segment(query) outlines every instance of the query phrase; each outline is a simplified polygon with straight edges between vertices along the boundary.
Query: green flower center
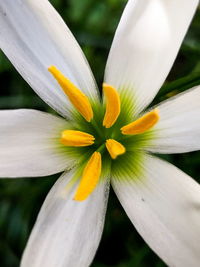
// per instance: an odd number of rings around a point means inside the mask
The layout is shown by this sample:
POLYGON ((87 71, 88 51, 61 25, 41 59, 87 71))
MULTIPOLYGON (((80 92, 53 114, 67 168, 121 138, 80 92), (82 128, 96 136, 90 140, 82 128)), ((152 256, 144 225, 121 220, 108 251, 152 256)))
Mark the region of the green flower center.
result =
POLYGON ((158 110, 156 109, 149 112, 143 116, 132 122, 132 115, 130 111, 131 100, 126 98, 122 93, 119 94, 115 88, 107 84, 103 84, 104 102, 100 104, 100 101, 92 102, 68 79, 55 67, 51 66, 48 70, 51 72, 65 93, 75 109, 73 111, 73 118, 69 123, 67 128, 60 132, 60 144, 66 152, 77 159, 82 173, 82 178, 74 198, 76 200, 81 201, 85 199, 92 193, 98 182, 102 173, 107 167, 111 168, 113 173, 132 168, 129 163, 136 161, 142 154, 141 149, 151 138, 152 133, 150 129, 156 124, 159 119, 158 110))

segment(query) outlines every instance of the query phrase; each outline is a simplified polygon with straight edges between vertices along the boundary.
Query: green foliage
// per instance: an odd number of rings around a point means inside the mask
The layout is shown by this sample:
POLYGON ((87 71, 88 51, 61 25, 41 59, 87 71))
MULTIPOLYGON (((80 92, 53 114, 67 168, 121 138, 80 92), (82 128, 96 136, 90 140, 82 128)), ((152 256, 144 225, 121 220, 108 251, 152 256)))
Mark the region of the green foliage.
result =
MULTIPOLYGON (((20 258, 29 235, 37 215, 45 197, 51 187, 60 175, 57 175, 45 178, 23 179, 0 179, 0 265, 3 267, 15 267, 19 266, 20 258)), ((103 80, 104 69, 106 60, 116 27, 125 4, 127 0, 52 0, 52 2, 67 23, 77 39, 86 55, 97 80, 99 87, 103 80)), ((165 266, 162 262, 148 247, 136 231, 127 217, 114 194, 111 192, 103 237, 92 267, 106 267, 110 266, 121 267, 147 267, 151 266, 160 267, 165 266)), ((200 20, 200 11, 198 11, 182 46, 181 50, 172 70, 160 92, 153 103, 157 103, 173 94, 178 93, 200 83, 200 38, 199 34, 200 20)), ((0 51, 0 76, 1 86, 0 109, 23 108, 32 108, 46 111, 53 112, 32 90, 23 80, 13 67, 0 51)), ((198 180, 199 176, 200 152, 188 153, 190 154, 172 155, 163 156, 168 160, 198 180)))

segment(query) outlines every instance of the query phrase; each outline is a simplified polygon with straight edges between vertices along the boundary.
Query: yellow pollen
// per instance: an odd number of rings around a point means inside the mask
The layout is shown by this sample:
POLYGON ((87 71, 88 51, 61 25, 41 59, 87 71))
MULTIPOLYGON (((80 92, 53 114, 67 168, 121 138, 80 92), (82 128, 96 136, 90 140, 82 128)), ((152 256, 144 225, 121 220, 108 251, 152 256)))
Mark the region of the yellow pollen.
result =
POLYGON ((74 200, 78 201, 82 201, 86 199, 94 190, 99 180, 101 173, 101 154, 98 152, 94 152, 86 165, 84 169, 80 184, 75 194, 74 199, 74 200))
POLYGON ((149 112, 140 118, 133 122, 121 128, 122 134, 127 135, 132 135, 141 134, 153 127, 158 121, 160 117, 159 118, 158 109, 154 109, 153 111, 149 112))
POLYGON ((61 135, 61 140, 60 138, 61 143, 67 146, 81 147, 88 146, 92 145, 94 142, 95 138, 91 135, 87 133, 79 131, 71 130, 64 130, 61 135))
POLYGON ((109 85, 104 83, 103 86, 103 91, 106 98, 106 111, 103 122, 103 126, 107 127, 105 128, 110 128, 116 121, 120 113, 120 98, 118 93, 116 90, 116 89, 109 85))
POLYGON ((116 159, 117 157, 118 156, 124 154, 126 150, 124 146, 120 143, 113 139, 110 139, 106 140, 106 147, 112 159, 116 159))
POLYGON ((65 93, 68 97, 71 102, 74 106, 87 121, 90 122, 93 117, 93 111, 89 101, 86 95, 84 94, 67 78, 54 66, 50 66, 48 69, 51 74, 52 74, 59 84, 65 93))

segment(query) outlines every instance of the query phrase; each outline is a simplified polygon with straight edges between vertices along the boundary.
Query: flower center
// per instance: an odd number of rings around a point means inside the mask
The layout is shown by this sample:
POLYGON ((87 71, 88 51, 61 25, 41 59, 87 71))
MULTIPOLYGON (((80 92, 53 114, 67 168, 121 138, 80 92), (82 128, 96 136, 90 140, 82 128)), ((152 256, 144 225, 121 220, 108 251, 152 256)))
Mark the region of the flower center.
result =
MULTIPOLYGON (((121 105, 120 96, 116 89, 110 85, 103 83, 104 102, 107 104, 102 106, 103 108, 98 105, 98 109, 93 112, 94 107, 90 103, 89 98, 67 78, 54 66, 50 66, 48 69, 57 81, 78 113, 83 119, 78 118, 79 124, 78 122, 79 128, 75 127, 72 129, 67 129, 61 132, 60 142, 67 147, 92 147, 94 152, 90 153, 89 159, 84 168, 82 174, 83 175, 73 200, 81 201, 86 199, 94 190, 101 176, 102 164, 102 156, 106 149, 109 154, 111 159, 114 160, 119 156, 126 152, 126 146, 123 142, 123 140, 128 134, 129 136, 142 134, 150 129, 158 122, 159 118, 158 110, 155 109, 136 120, 124 126, 117 123, 121 110, 121 105), (102 110, 106 112, 101 119, 102 110)), ((86 154, 85 151, 82 152, 86 154)))

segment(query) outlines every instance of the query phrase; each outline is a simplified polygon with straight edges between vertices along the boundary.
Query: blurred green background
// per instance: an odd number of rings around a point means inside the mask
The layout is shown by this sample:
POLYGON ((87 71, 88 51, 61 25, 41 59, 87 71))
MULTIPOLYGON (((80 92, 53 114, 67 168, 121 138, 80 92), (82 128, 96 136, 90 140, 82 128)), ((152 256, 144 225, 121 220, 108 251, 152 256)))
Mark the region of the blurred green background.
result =
MULTIPOLYGON (((59 176, 59 174, 51 177, 28 179, 0 179, 0 267, 14 267, 19 266, 20 258, 25 245, 35 220, 43 201, 49 190, 59 176)), ((127 0, 50 0, 62 16, 74 34, 83 49, 100 86, 102 82, 106 60, 115 30, 127 0)), ((104 267, 108 266, 125 267, 141 267, 152 266, 161 267, 165 265, 148 247, 136 231, 123 210, 113 192, 111 190, 103 237, 94 261, 91 267, 104 267)), ((167 80, 154 101, 156 103, 170 96, 200 83, 200 10, 198 10, 192 24, 181 48, 180 52, 167 80)), ((0 51, 0 80, 1 86, 0 109, 25 108, 32 108, 52 112, 50 108, 38 97, 20 76, 2 53, 0 51)), ((196 152, 187 154, 164 156, 168 160, 199 181, 200 181, 200 152, 196 152)))

